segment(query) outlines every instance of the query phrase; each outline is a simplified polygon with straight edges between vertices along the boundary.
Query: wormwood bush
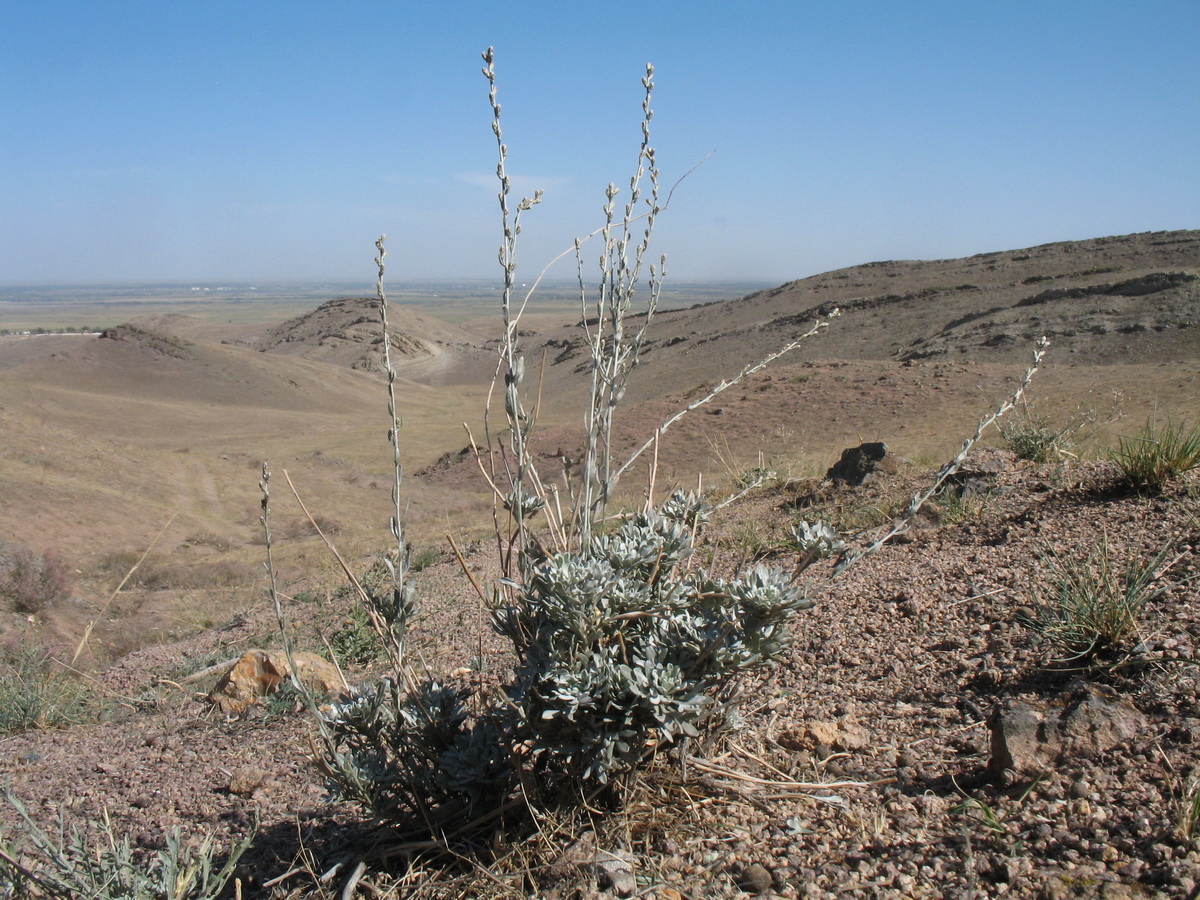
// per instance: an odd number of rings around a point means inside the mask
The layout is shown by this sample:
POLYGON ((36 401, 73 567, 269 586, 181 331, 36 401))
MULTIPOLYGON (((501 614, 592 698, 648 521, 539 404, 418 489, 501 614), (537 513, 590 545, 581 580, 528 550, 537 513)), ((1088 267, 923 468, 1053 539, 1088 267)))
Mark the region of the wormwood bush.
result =
POLYGON ((64 599, 69 596, 72 584, 70 573, 60 556, 54 550, 47 550, 40 555, 25 547, 17 547, 6 557, 0 556, 0 595, 13 611, 23 613, 37 613, 56 601, 64 599))
MULTIPOLYGON (((627 465, 612 457, 612 423, 656 306, 664 262, 649 266, 650 290, 638 329, 625 329, 659 205, 658 171, 649 139, 651 72, 647 69, 641 149, 623 213, 616 207, 617 187, 607 189, 600 272, 587 340, 592 360, 586 448, 580 471, 568 474, 567 508, 537 472, 528 446, 535 419, 527 410, 515 288, 515 251, 520 217, 540 201, 540 193, 511 206, 491 51, 485 56, 497 144, 504 240, 500 256, 505 282, 500 365, 506 430, 486 433, 487 444, 501 452, 480 454, 482 459, 505 457, 505 467, 491 474, 496 497, 497 546, 505 576, 491 600, 493 626, 512 643, 515 657, 511 678, 494 699, 418 678, 404 662, 404 633, 415 606, 407 576, 412 567, 400 524, 400 501, 392 524, 397 543, 390 590, 359 589, 361 601, 390 655, 393 674, 337 703, 319 720, 326 747, 325 766, 337 794, 361 802, 382 819, 435 830, 458 815, 496 810, 537 775, 539 791, 582 781, 605 786, 682 737, 696 736, 705 720, 720 708, 738 674, 776 661, 790 644, 784 625, 792 614, 811 605, 787 573, 758 566, 731 578, 718 578, 690 565, 697 533, 708 513, 700 495, 679 493, 612 521, 606 511, 627 465)), ((401 478, 391 360, 386 360, 398 494, 401 478)), ((383 239, 378 242, 380 318, 387 329, 383 239)), ((575 242, 582 298, 586 298, 580 240, 575 242)), ((694 405, 707 401, 755 369, 749 368, 694 405)), ((269 473, 264 472, 264 522, 270 514, 265 501, 269 473)))
MULTIPOLYGON (((605 190, 604 225, 575 245, 590 381, 583 462, 560 478, 542 477, 530 448, 538 405, 528 394, 519 320, 526 303, 516 300, 516 241, 523 216, 542 200, 540 192, 512 204, 491 49, 484 56, 497 147, 503 234, 499 257, 504 276, 497 379, 490 394, 503 398, 502 426, 496 427, 488 402, 483 449, 471 441, 494 493, 495 542, 503 576, 489 600, 494 628, 511 642, 515 657, 511 676, 498 692, 485 695, 419 678, 405 659, 405 636, 416 607, 409 575, 412 567, 401 521, 399 430, 383 283, 384 239, 378 241, 379 300, 395 469, 390 586, 362 586, 343 565, 390 660, 390 675, 357 690, 322 714, 309 697, 325 747, 324 765, 335 793, 361 803, 380 819, 451 840, 522 800, 577 796, 581 785, 601 788, 634 773, 647 759, 694 735, 730 701, 737 676, 778 660, 790 646, 785 624, 795 613, 812 605, 794 578, 817 559, 840 553, 837 572, 906 528, 922 504, 955 471, 986 427, 1020 399, 1045 349, 1042 345, 1014 398, 981 422, 975 435, 877 543, 854 555, 829 526, 802 524, 793 536, 801 555, 790 574, 758 565, 723 579, 693 565, 697 534, 709 512, 701 495, 678 492, 654 504, 655 465, 651 461, 646 503, 635 512, 608 513, 622 476, 677 420, 819 332, 825 321, 666 419, 627 459, 618 459, 613 424, 657 306, 665 262, 645 263, 661 197, 656 157, 650 142, 652 67, 645 76, 641 146, 623 209, 613 183, 605 190), (598 285, 588 293, 582 247, 593 236, 601 241, 598 285), (645 302, 632 318, 644 263, 649 273, 645 302)), ((270 562, 269 469, 263 468, 263 523, 270 562)))
POLYGON ((494 627, 511 640, 517 657, 512 679, 503 689, 503 701, 474 716, 469 710, 469 693, 428 682, 406 688, 395 678, 386 679, 334 707, 328 718, 335 750, 327 765, 341 793, 365 803, 379 816, 396 821, 428 820, 497 804, 515 788, 520 765, 545 776, 547 785, 562 777, 601 784, 632 771, 651 754, 681 737, 694 736, 737 675, 777 660, 791 644, 784 625, 793 612, 812 606, 785 572, 758 566, 730 580, 686 568, 705 509, 697 496, 676 493, 658 510, 636 514, 611 533, 594 536, 587 549, 550 555, 530 565, 531 578, 511 602, 494 609, 494 627))
POLYGON ((218 900, 232 877, 237 863, 253 838, 254 829, 233 846, 223 864, 217 869, 218 849, 210 835, 196 848, 185 846, 178 828, 165 833, 165 848, 143 858, 134 849, 127 834, 118 835, 106 815, 97 841, 90 841, 77 829, 68 830, 60 820, 57 836, 48 835, 30 816, 11 788, 5 788, 5 796, 20 817, 24 845, 15 845, 6 838, 0 839, 0 889, 4 896, 47 896, 96 900, 218 900))
POLYGON ((784 625, 793 612, 812 606, 786 572, 758 566, 731 580, 712 578, 703 571, 684 568, 693 548, 694 532, 689 525, 704 513, 697 497, 676 494, 658 511, 637 514, 613 533, 595 537, 586 551, 560 553, 536 565, 516 604, 497 609, 495 627, 512 641, 518 657, 514 681, 506 690, 511 730, 535 760, 544 760, 551 768, 603 782, 613 774, 631 771, 658 745, 698 733, 696 727, 734 676, 777 660, 790 644, 784 625))

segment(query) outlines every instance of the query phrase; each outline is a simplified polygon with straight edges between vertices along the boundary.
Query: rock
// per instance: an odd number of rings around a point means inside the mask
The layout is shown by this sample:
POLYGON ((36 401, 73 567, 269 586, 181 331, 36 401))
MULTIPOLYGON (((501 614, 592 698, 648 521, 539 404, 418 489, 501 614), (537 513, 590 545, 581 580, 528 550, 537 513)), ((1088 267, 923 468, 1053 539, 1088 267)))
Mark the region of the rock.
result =
POLYGON ((994 713, 990 721, 992 754, 989 767, 995 777, 1008 769, 1028 776, 1049 770, 1066 758, 1092 756, 1133 738, 1146 727, 1147 721, 1143 714, 1108 691, 1093 685, 1077 685, 1067 691, 1053 704, 1030 700, 1014 701, 994 713))
MULTIPOLYGON (((241 713, 261 698, 277 691, 292 674, 285 651, 250 650, 221 677, 209 696, 210 701, 227 713, 241 713)), ((315 653, 299 651, 292 654, 300 680, 316 695, 335 694, 343 688, 341 676, 336 667, 315 653)))
POLYGON ((897 457, 890 455, 886 444, 882 442, 867 442, 856 447, 843 450, 840 459, 826 472, 825 479, 853 486, 861 485, 877 471, 886 472, 894 472, 897 467, 897 457))
POLYGON ((810 743, 819 747, 823 746, 849 751, 860 750, 870 745, 870 736, 867 730, 847 716, 843 716, 834 721, 812 721, 807 724, 807 735, 810 743))
POLYGON ((609 851, 597 849, 593 832, 585 832, 581 837, 563 851, 549 869, 551 876, 560 879, 569 877, 573 870, 590 869, 601 889, 610 891, 619 896, 630 896, 637 892, 637 882, 633 870, 634 857, 623 850, 609 851))
POLYGON ((251 766, 244 766, 234 771, 230 779, 229 788, 230 793, 243 796, 250 796, 267 781, 269 777, 267 771, 251 766))
POLYGON ((625 897, 633 895, 637 890, 637 884, 632 867, 633 855, 623 851, 601 851, 596 852, 592 865, 601 888, 610 890, 619 896, 625 897))
POLYGON ((969 478, 975 478, 1002 473, 1011 469, 1015 463, 1016 457, 1012 451, 984 446, 976 446, 967 455, 959 469, 959 475, 969 478))
POLYGON ((759 863, 755 863, 748 866, 743 872, 739 881, 741 887, 745 890, 752 893, 764 893, 773 887, 774 881, 772 873, 759 863))
POLYGON ((594 860, 596 853, 593 832, 584 832, 577 840, 564 850, 556 860, 551 864, 550 871, 555 878, 564 878, 575 868, 582 868, 587 866, 594 860))
POLYGON ((1109 294, 1121 296, 1134 297, 1160 292, 1172 288, 1184 285, 1197 280, 1198 276, 1188 272, 1156 272, 1115 284, 1108 290, 1109 294))

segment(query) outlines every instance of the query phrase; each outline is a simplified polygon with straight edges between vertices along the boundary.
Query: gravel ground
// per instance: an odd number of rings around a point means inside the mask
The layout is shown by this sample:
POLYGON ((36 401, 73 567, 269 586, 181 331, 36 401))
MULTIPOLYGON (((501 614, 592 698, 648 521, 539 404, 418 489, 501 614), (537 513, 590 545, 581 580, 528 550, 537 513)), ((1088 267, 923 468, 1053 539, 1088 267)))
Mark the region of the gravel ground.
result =
MULTIPOLYGON (((1200 774, 1198 547, 1200 543, 1200 480, 1194 474, 1158 498, 1115 492, 1108 464, 1068 462, 1033 467, 992 453, 970 478, 964 499, 944 502, 900 540, 814 590, 819 602, 795 621, 795 647, 786 661, 743 685, 743 722, 720 739, 686 748, 686 766, 672 753, 627 789, 627 810, 602 816, 586 808, 547 813, 528 831, 499 838, 475 864, 451 865, 420 853, 369 865, 357 896, 602 896, 628 894, 651 897, 1192 897, 1200 884, 1200 850, 1179 829, 1184 799, 1200 774), (1106 542, 1113 561, 1151 557, 1170 544, 1172 565, 1160 580, 1165 590, 1149 609, 1116 670, 1069 672, 1023 622, 1049 583, 1053 558, 1082 560, 1106 542), (1022 704, 1064 710, 1087 684, 1113 704, 1140 712, 1136 733, 1109 746, 1080 745, 1035 773, 989 768, 995 711, 1022 704)), ((243 897, 337 896, 349 866, 381 839, 354 807, 325 801, 305 713, 277 701, 228 719, 202 699, 206 683, 182 683, 187 672, 216 657, 230 658, 271 635, 271 612, 264 607, 246 621, 181 642, 131 654, 101 676, 114 710, 99 724, 19 735, 0 742, 0 776, 42 822, 95 823, 105 814, 142 849, 161 847, 165 830, 178 825, 190 840, 214 830, 223 841, 259 821, 260 830, 240 869, 243 897), (339 862, 344 866, 322 887, 313 879, 339 862)), ((786 567, 790 556, 772 548, 799 516, 860 525, 906 499, 928 474, 902 469, 859 488, 828 489, 803 481, 761 491, 719 513, 705 537, 714 569, 727 569, 757 554, 786 567)), ((419 574, 425 612, 414 639, 415 653, 435 676, 449 676, 475 658, 502 674, 503 652, 458 565, 444 561, 419 574)), ((293 606, 299 634, 336 630, 349 613, 345 601, 293 606)), ((468 554, 468 564, 483 581, 492 574, 486 547, 468 554)))

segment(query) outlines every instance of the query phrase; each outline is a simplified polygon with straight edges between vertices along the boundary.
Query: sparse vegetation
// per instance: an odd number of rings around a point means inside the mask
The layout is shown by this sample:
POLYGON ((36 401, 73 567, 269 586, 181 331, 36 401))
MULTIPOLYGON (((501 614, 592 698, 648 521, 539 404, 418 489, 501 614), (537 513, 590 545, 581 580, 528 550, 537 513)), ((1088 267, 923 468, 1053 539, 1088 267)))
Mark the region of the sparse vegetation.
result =
MULTIPOLYGON (((1014 814, 1012 808, 1006 813, 998 811, 995 806, 978 796, 971 796, 956 784, 955 788, 964 799, 951 808, 952 813, 963 815, 999 838, 1005 838, 1011 831, 1006 821, 1014 814)), ((1039 775, 1031 781, 1029 785, 1011 802, 1014 808, 1018 807, 1034 792, 1044 779, 1045 775, 1039 775)))
POLYGON ((1192 844, 1200 838, 1200 778, 1193 777, 1188 783, 1186 788, 1180 798, 1176 826, 1176 831, 1180 838, 1188 844, 1192 844))
POLYGON ((25 645, 5 652, 0 659, 0 735, 10 735, 34 729, 62 727, 80 723, 93 717, 98 705, 92 693, 79 678, 55 665, 44 649, 34 645, 25 645))
POLYGON ((426 548, 412 553, 410 559, 409 567, 411 572, 420 572, 440 561, 441 557, 441 553, 434 548, 426 548))
POLYGON ((940 514, 942 524, 953 525, 980 519, 986 512, 988 501, 988 494, 967 486, 948 484, 938 491, 932 498, 940 514))
POLYGON ((40 555, 25 547, 16 547, 0 558, 0 596, 10 610, 21 613, 38 613, 53 603, 67 598, 72 588, 73 580, 70 572, 60 556, 54 550, 46 550, 40 555))
POLYGON ((1168 419, 1163 425, 1157 425, 1150 419, 1136 435, 1119 438, 1117 447, 1110 452, 1110 457, 1117 467, 1121 484, 1135 491, 1147 493, 1159 493, 1169 484, 1185 473, 1200 467, 1200 427, 1190 427, 1183 423, 1168 419))
POLYGON ((1069 450, 1071 437, 1077 428, 1075 423, 1062 427, 1054 426, 1048 417, 1039 412, 1026 402, 999 427, 1001 437, 1017 458, 1038 463, 1045 463, 1062 457, 1069 450))
POLYGON ((355 603, 351 608, 347 621, 329 636, 330 645, 336 658, 340 663, 361 666, 371 663, 380 657, 383 651, 366 610, 360 604, 355 603))
POLYGON ((1161 578, 1173 563, 1174 548, 1169 545, 1150 558, 1131 558, 1122 565, 1113 558, 1107 534, 1095 549, 1082 559, 1050 551, 1047 557, 1048 571, 1035 575, 1036 615, 1027 623, 1037 633, 1059 649, 1061 655, 1056 661, 1065 665, 1109 668, 1119 666, 1129 659, 1132 649, 1131 642, 1138 634, 1144 611, 1165 590, 1161 578))
POLYGON ((0 887, 7 896, 75 898, 101 900, 218 900, 233 877, 236 865, 255 835, 253 828, 231 848, 222 862, 216 842, 209 835, 197 847, 187 846, 178 827, 163 834, 164 848, 147 855, 135 849, 129 834, 119 833, 107 817, 99 824, 100 833, 91 841, 77 828, 68 829, 60 818, 57 835, 49 835, 35 822, 10 787, 5 789, 5 797, 18 815, 21 823, 19 843, 0 837, 0 887))
POLYGON ((143 554, 132 550, 106 554, 98 564, 99 571, 109 576, 123 579, 124 589, 150 591, 208 589, 245 585, 256 577, 254 567, 250 564, 218 559, 207 559, 189 564, 169 561, 165 557, 154 555, 143 558, 143 554))
POLYGON ((232 549, 233 545, 229 539, 223 536, 211 533, 197 533, 188 537, 186 541, 186 546, 206 546, 218 552, 227 552, 232 549))
POLYGON ((290 540, 297 540, 316 536, 322 533, 331 536, 336 536, 342 533, 343 527, 341 523, 327 516, 316 514, 311 521, 307 518, 291 520, 283 529, 283 536, 290 540))

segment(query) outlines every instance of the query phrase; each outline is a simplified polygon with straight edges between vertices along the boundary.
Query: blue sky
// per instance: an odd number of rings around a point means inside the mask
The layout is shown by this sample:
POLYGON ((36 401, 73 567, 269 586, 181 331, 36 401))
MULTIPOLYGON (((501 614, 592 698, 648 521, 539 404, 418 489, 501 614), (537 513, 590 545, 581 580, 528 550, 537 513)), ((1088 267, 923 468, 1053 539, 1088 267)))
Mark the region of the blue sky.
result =
MULTIPOLYGON (((656 235, 671 278, 781 281, 877 259, 938 258, 1135 231, 1200 227, 1200 2, 854 2, 453 2, 89 2, 13 0, 0 7, 0 282, 373 279, 373 239, 388 233, 390 279, 499 277, 495 153, 479 51, 494 44, 511 174, 518 190, 546 189, 544 204, 527 216, 519 256, 525 277, 599 223, 606 183, 626 183, 638 146, 643 66, 655 63, 654 142, 667 183, 716 150, 681 186, 656 235)), ((569 260, 551 275, 573 277, 569 260)))

